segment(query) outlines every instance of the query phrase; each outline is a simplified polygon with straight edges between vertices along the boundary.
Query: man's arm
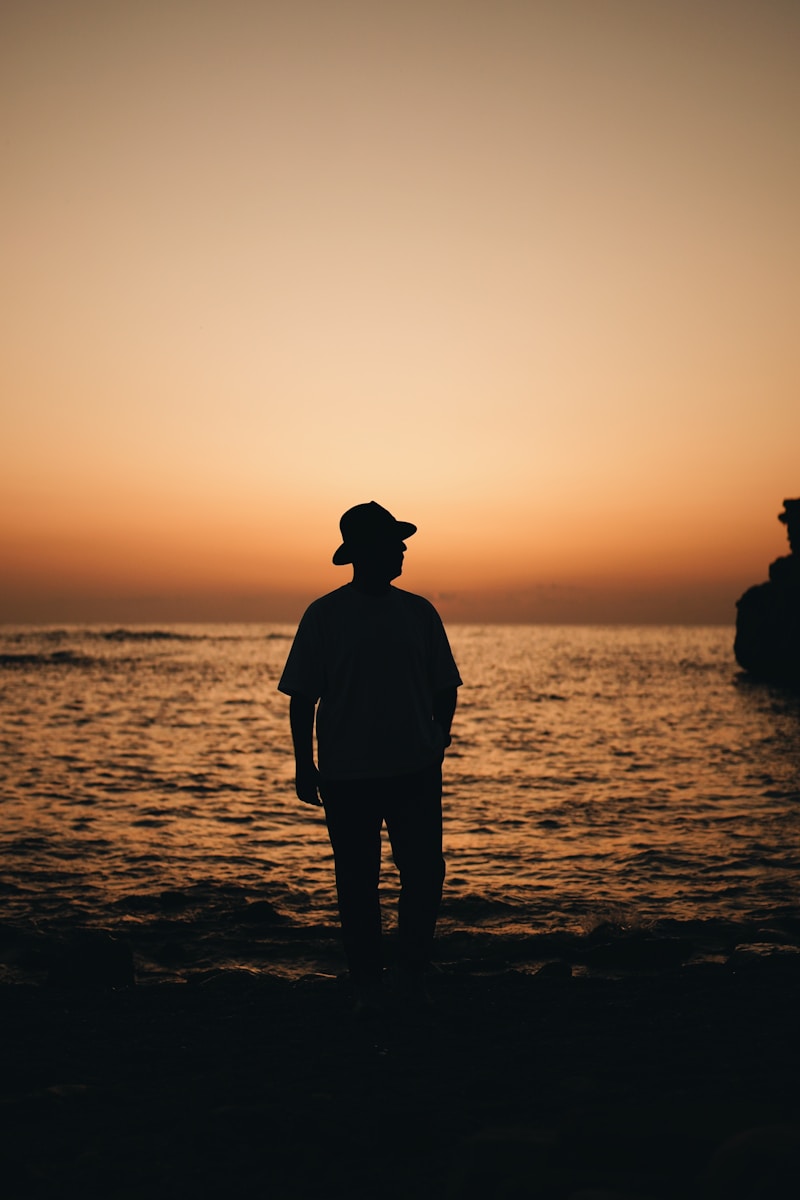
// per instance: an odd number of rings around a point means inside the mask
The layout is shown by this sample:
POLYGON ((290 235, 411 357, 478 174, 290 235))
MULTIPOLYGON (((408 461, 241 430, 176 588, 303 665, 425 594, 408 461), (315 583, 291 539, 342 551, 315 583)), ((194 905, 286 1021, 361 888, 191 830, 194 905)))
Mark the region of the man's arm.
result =
POLYGON ((434 693, 432 705, 434 721, 441 727, 444 735, 444 746, 449 746, 451 740, 450 731, 457 704, 457 688, 453 686, 434 693))
POLYGON ((320 807, 322 803, 318 791, 319 774, 313 759, 313 737, 315 702, 299 695, 292 695, 290 699, 290 724, 296 764, 296 793, 299 799, 305 803, 320 807))

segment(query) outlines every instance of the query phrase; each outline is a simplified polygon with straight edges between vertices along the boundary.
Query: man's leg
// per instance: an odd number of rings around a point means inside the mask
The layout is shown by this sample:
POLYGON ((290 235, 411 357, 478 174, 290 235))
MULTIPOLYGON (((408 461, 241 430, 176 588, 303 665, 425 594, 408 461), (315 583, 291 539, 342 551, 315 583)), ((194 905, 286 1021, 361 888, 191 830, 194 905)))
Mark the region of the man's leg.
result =
POLYGON ((445 868, 442 851, 441 767, 435 766, 414 774, 393 778, 384 809, 394 860, 400 874, 401 886, 398 915, 399 965, 407 973, 421 976, 430 962, 435 928, 441 899, 445 868))
POLYGON ((327 825, 334 856, 338 903, 344 948, 350 974, 356 985, 366 985, 379 981, 383 967, 381 940, 381 917, 379 895, 382 814, 375 782, 358 780, 354 781, 327 781, 320 785, 327 825))

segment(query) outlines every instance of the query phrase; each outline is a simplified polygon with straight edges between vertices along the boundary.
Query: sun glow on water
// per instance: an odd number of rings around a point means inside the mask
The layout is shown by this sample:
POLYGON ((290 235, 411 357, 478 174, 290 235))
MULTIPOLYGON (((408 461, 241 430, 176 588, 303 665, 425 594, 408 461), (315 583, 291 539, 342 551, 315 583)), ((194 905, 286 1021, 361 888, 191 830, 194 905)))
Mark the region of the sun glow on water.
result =
MULTIPOLYGON (((797 843, 800 712, 788 697, 737 683, 730 629, 452 626, 451 641, 464 681, 445 773, 445 832, 448 880, 441 927, 537 932, 585 928, 612 912, 636 921, 762 920, 793 905, 794 847, 797 843)), ((76 920, 100 925, 148 922, 166 895, 180 921, 219 931, 228 909, 262 898, 299 926, 335 926, 332 862, 322 819, 295 799, 286 700, 275 691, 292 627, 178 626, 160 630, 106 628, 7 632, 2 637, 5 844, 10 916, 24 920, 30 906, 56 928, 76 920)), ((386 876, 387 898, 396 889, 391 871, 386 876)))

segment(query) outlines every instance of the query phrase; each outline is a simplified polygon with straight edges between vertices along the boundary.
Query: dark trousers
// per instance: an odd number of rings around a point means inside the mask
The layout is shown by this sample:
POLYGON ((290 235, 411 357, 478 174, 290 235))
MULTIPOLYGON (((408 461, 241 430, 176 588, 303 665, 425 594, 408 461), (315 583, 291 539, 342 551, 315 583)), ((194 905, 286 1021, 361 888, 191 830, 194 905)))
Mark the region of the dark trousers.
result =
POLYGON ((351 977, 360 982, 379 977, 383 968, 379 890, 382 823, 386 823, 394 862, 399 872, 401 888, 398 912, 398 958, 400 967, 413 972, 423 972, 429 962, 445 872, 442 850, 441 766, 437 765, 412 774, 386 778, 323 781, 320 786, 334 859, 340 919, 345 952, 351 977))

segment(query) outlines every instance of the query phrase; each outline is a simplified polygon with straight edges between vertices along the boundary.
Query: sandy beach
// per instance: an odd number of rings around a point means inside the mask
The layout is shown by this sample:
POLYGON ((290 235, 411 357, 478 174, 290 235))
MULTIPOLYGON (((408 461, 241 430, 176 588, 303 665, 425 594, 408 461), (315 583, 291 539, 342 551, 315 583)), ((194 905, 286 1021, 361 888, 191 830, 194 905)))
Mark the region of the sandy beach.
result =
POLYGON ((443 965, 433 978, 434 1011, 409 1012, 388 1001, 384 1015, 366 1022, 353 1019, 349 989, 342 977, 309 974, 293 980, 264 971, 197 971, 185 981, 113 988, 52 982, 2 985, 4 1193, 10 1198, 266 1196, 290 1200, 331 1196, 403 1198, 595 1200, 698 1197, 775 1197, 792 1195, 800 1158, 797 1022, 800 956, 786 952, 732 956, 726 961, 582 975, 561 959, 532 972, 513 967, 457 961, 443 965))

